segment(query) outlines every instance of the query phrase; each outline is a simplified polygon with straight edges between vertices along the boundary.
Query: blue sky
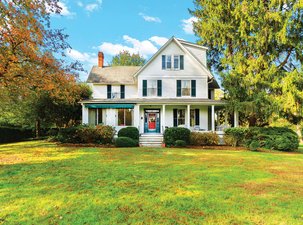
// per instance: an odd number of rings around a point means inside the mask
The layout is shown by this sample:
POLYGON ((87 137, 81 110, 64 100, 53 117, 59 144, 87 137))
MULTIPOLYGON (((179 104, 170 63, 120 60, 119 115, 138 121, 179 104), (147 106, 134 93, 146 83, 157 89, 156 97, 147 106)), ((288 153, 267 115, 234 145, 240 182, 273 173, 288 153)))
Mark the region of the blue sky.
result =
MULTIPOLYGON (((72 59, 81 61, 88 73, 92 66, 97 64, 97 55, 98 51, 103 51, 105 55, 105 63, 109 62, 119 51, 126 50, 137 53, 138 52, 147 59, 159 49, 164 42, 172 36, 184 39, 188 41, 195 42, 198 38, 192 33, 192 22, 193 18, 187 10, 195 8, 192 0, 187 0, 91 0, 60 0, 60 5, 62 9, 61 16, 52 16, 52 26, 55 28, 64 28, 69 37, 68 41, 73 49, 67 51, 67 56, 72 59)), ((87 76, 87 72, 80 75, 80 79, 84 81, 87 76)))

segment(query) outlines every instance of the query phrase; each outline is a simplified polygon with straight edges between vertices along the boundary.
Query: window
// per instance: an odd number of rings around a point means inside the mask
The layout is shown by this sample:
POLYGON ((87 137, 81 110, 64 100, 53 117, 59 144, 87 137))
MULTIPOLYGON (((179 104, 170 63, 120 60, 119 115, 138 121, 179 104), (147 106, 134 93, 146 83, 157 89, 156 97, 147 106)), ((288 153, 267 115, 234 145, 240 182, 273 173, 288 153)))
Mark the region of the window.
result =
POLYGON ((89 119, 88 121, 89 125, 95 125, 102 124, 103 122, 102 113, 102 109, 89 109, 89 119))
POLYGON ((162 68, 163 70, 167 69, 169 70, 173 69, 174 70, 184 70, 184 56, 182 55, 162 55, 162 68))
POLYGON ((132 124, 132 118, 133 110, 129 109, 118 109, 118 126, 131 126, 132 124))
POLYGON ((174 69, 179 69, 179 55, 175 55, 174 58, 174 69))
POLYGON ((178 127, 180 125, 185 125, 185 109, 178 109, 177 112, 177 123, 178 127))
POLYGON ((191 94, 191 81, 189 80, 182 80, 181 83, 181 95, 184 96, 190 96, 191 94))
POLYGON ((156 96, 157 94, 157 80, 148 80, 147 85, 147 95, 150 96, 156 96))
POLYGON ((190 112, 190 126, 193 127, 196 125, 195 122, 195 110, 191 109, 190 112))
POLYGON ((166 63, 166 67, 167 69, 171 69, 171 63, 172 65, 171 56, 169 55, 166 56, 167 59, 166 63))

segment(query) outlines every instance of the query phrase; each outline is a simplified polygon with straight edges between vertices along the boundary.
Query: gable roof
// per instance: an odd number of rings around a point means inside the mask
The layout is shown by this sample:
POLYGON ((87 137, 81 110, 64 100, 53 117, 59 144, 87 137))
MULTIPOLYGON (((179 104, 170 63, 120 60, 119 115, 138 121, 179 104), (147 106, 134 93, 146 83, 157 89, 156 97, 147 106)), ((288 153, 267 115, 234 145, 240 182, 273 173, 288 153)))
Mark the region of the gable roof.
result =
POLYGON ((206 51, 207 49, 207 48, 203 46, 200 46, 196 44, 188 42, 178 39, 173 36, 149 59, 147 63, 138 70, 134 75, 135 78, 140 72, 141 72, 165 49, 171 42, 175 42, 179 47, 193 59, 197 62, 206 73, 208 75, 209 79, 214 79, 214 77, 206 67, 200 60, 198 60, 196 56, 182 45, 182 43, 187 44, 191 43, 190 44, 190 45, 205 49, 206 51))
POLYGON ((87 81, 87 83, 92 83, 113 84, 135 84, 135 80, 133 75, 142 67, 138 66, 123 66, 103 67, 93 66, 93 67, 90 72, 87 81))

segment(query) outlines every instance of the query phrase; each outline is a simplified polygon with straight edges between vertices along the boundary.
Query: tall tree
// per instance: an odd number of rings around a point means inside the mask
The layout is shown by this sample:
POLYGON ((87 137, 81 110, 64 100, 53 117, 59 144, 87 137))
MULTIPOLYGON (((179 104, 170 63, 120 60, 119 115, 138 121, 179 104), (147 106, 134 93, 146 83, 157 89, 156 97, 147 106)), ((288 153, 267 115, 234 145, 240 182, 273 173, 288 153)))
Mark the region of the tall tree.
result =
POLYGON ((265 125, 268 118, 273 112, 277 112, 294 123, 297 123, 302 120, 303 86, 302 72, 303 50, 303 1, 291 0, 286 1, 278 0, 195 0, 195 9, 191 12, 198 20, 194 24, 194 31, 200 38, 199 43, 207 46, 211 49, 208 58, 210 67, 221 76, 223 86, 227 93, 232 108, 240 110, 247 118, 250 125, 265 125))
POLYGON ((111 66, 140 66, 144 65, 145 61, 145 59, 137 53, 138 54, 130 54, 130 52, 124 50, 117 55, 113 57, 111 62, 110 63, 111 66))

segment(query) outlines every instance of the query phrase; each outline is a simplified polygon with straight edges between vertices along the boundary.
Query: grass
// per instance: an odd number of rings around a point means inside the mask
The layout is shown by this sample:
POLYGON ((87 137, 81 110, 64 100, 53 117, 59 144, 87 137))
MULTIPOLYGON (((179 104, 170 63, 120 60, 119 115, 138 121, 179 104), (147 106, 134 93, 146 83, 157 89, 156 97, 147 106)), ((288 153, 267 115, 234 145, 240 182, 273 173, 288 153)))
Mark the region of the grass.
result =
POLYGON ((303 224, 303 154, 275 152, 271 153, 263 153, 244 151, 202 150, 190 149, 124 148, 119 149, 83 148, 61 147, 54 144, 41 141, 35 141, 12 144, 0 145, 0 224, 303 224))

